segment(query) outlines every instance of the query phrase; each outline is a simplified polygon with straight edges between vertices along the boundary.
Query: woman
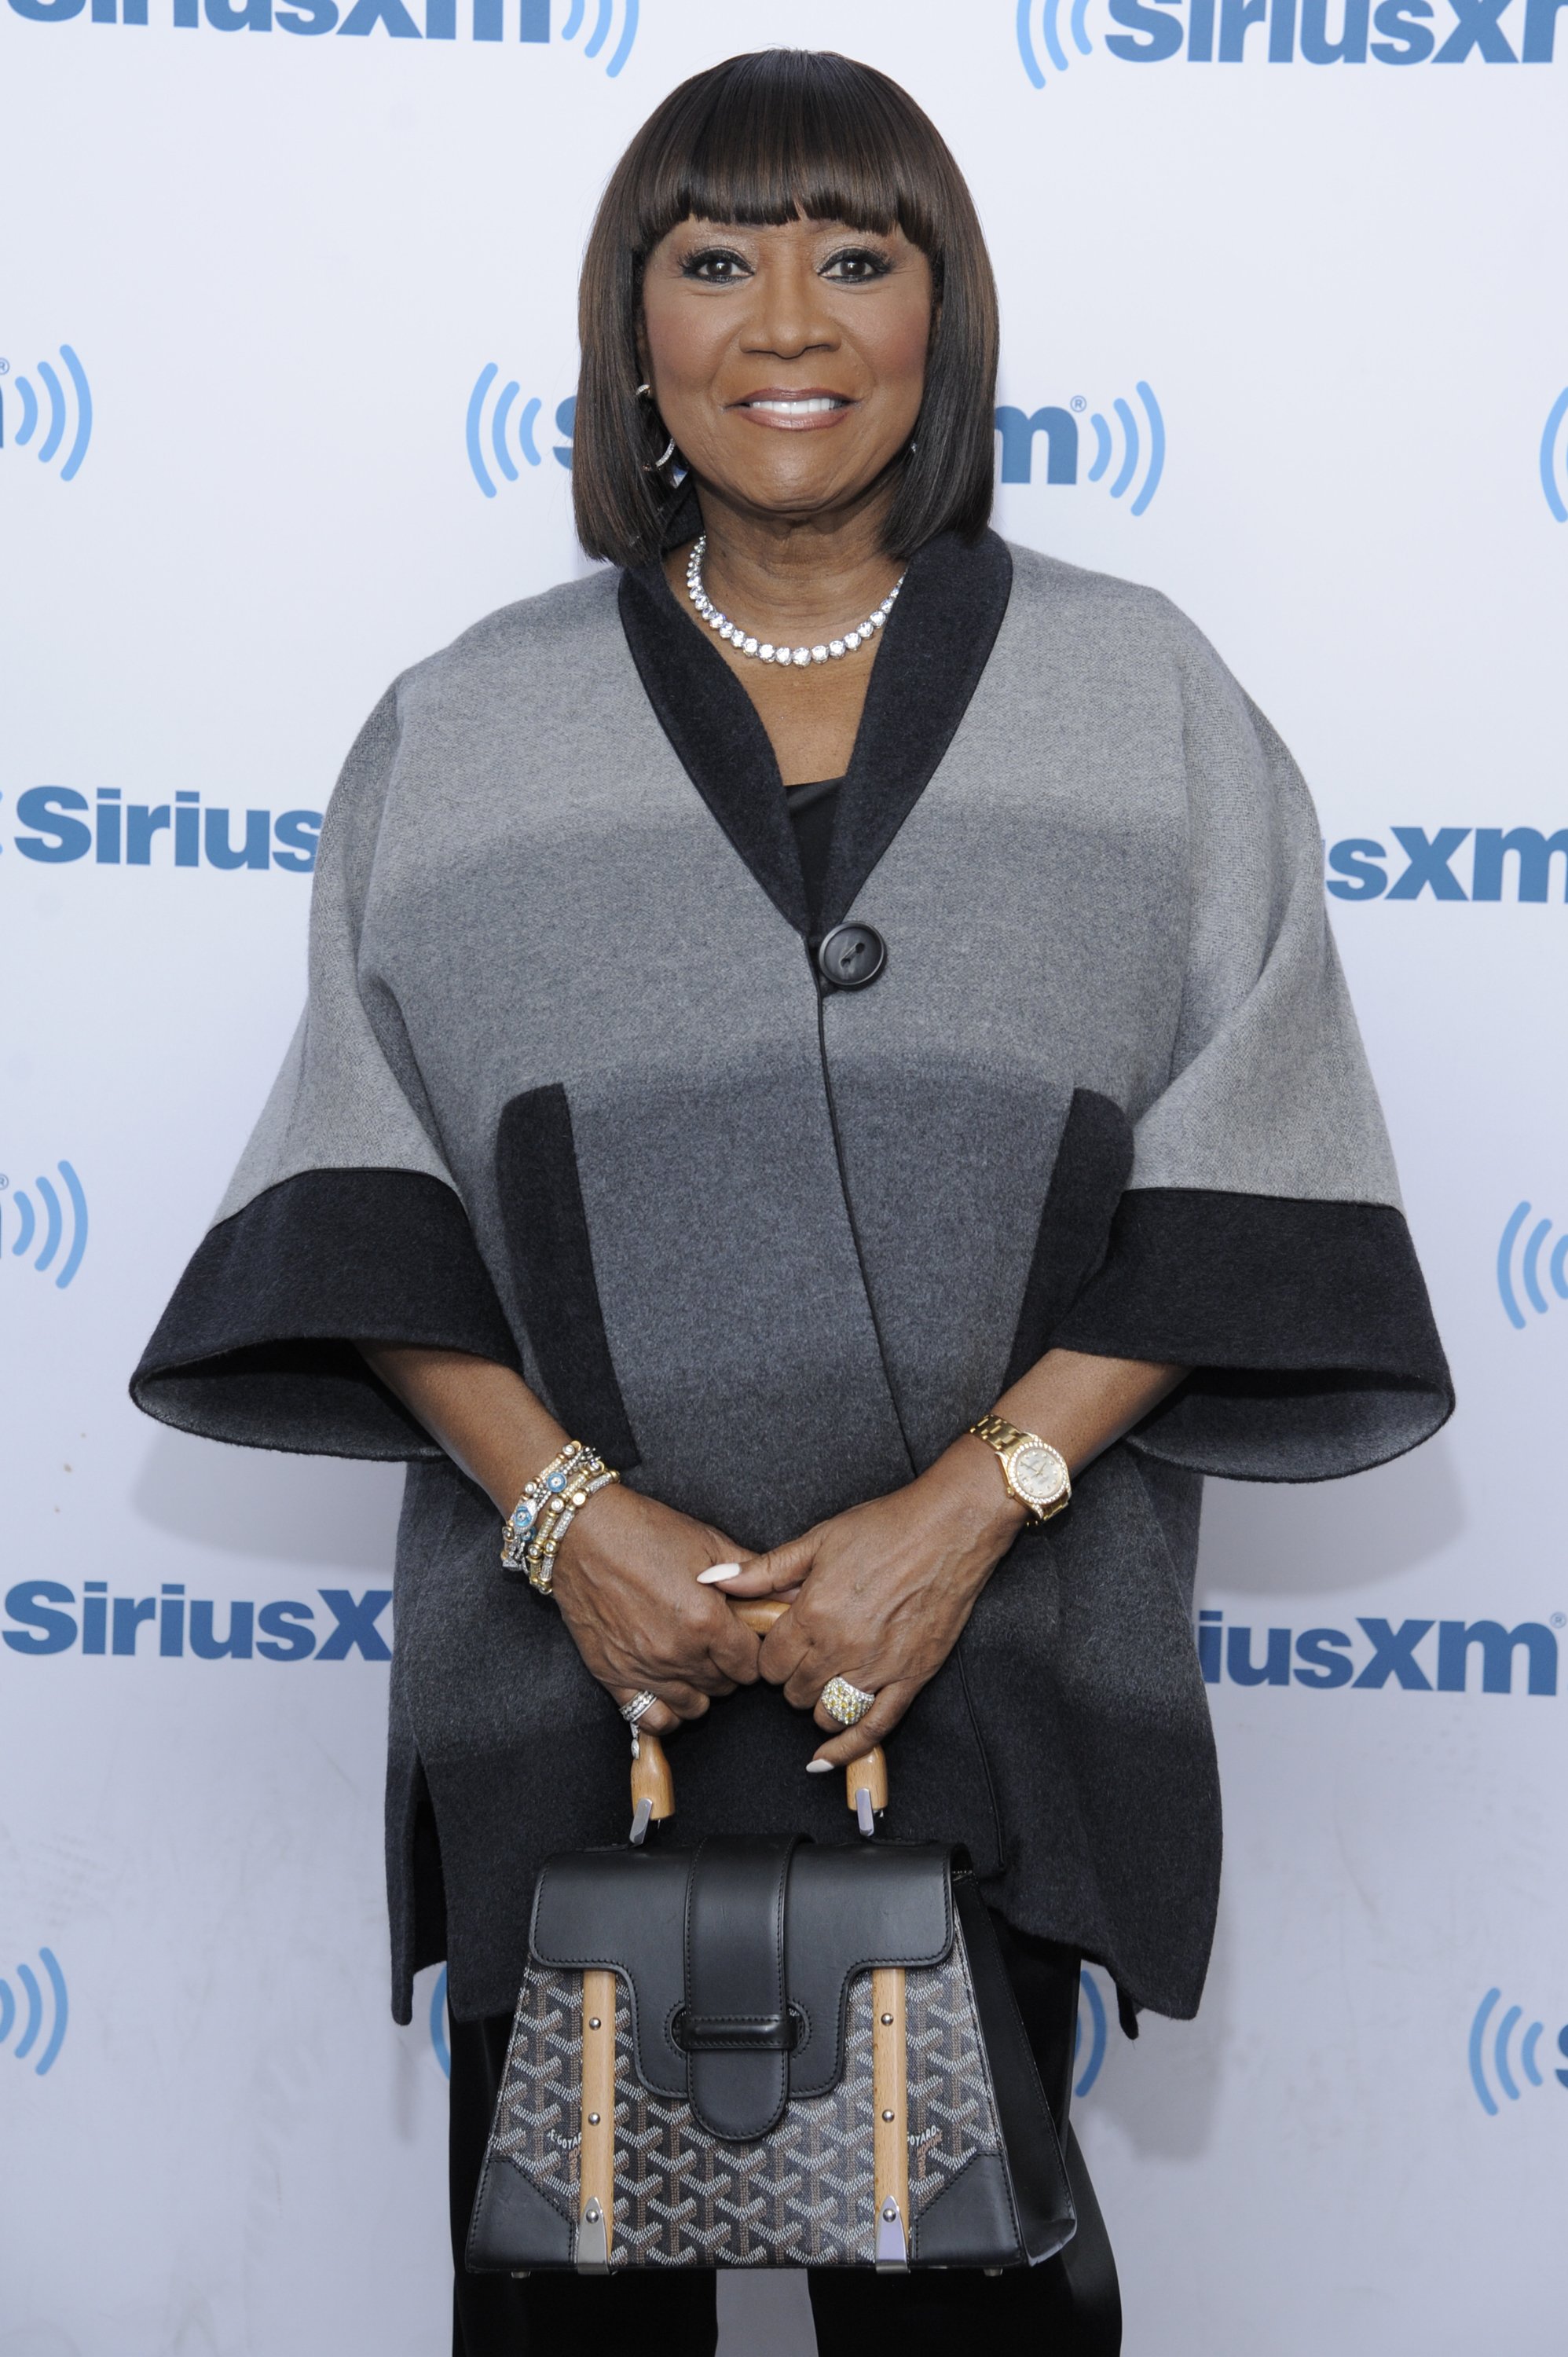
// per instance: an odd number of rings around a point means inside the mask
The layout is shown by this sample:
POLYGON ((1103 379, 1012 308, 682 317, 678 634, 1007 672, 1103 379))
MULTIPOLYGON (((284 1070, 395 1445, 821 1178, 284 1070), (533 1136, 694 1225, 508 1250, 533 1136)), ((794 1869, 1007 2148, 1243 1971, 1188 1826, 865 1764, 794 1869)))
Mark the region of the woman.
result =
MULTIPOLYGON (((460 2251, 543 1857, 624 1832, 626 1709, 683 1735, 677 1761, 682 1839, 717 1830, 844 1832, 834 1765, 890 1737, 896 1835, 965 1842, 983 1875, 1063 2126, 1079 1955, 1113 1974, 1123 2010, 1195 2011, 1211 1939, 1220 1844, 1214 1755, 1188 1623, 1202 1475, 1316 1480, 1385 1460, 1433 1433, 1452 1395, 1323 911, 1317 823, 1290 756, 1196 630, 1159 596, 1008 547, 989 532, 996 304, 973 205, 940 137, 895 84, 839 57, 779 51, 733 59, 678 89, 635 139, 605 195, 584 269, 574 495, 583 544, 614 567, 494 615, 389 690, 349 756, 321 840, 306 1017, 254 1140, 134 1379, 149 1413, 231 1441, 409 1460, 398 1560, 388 1826, 397 2018, 421 1964, 448 1960, 458 2352, 556 2350, 585 2328, 690 2352, 714 2347, 712 2276, 494 2279, 465 2275, 460 2251), (522 1514, 507 1544, 529 1582, 501 1577, 497 1525, 574 1437, 599 1453, 569 1525, 522 1514), (725 1599, 768 1593, 789 1608, 760 1643, 725 1599)), ((1060 2262, 999 2279, 812 2277, 821 2348, 932 2348, 969 2319, 1085 2350, 1118 2345, 1110 2253, 1080 2174, 1080 2233, 1060 2262)))

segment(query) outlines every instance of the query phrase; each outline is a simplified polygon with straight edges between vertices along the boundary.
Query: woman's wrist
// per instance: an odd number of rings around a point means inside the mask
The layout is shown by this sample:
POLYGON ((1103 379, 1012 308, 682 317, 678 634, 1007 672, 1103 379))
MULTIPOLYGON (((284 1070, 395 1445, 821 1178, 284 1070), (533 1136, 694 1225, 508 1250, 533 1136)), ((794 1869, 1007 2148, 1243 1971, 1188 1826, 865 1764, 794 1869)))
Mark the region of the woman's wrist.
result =
POLYGON ((618 1484, 619 1473, 607 1467, 590 1445, 570 1439, 526 1484, 516 1503, 503 1522, 501 1564, 510 1574, 525 1576, 537 1595, 552 1596, 556 1555, 576 1518, 605 1489, 618 1484))
POLYGON ((1029 1518, 1026 1511, 1008 1491, 994 1453, 969 1433, 959 1436, 918 1480, 936 1494, 944 1512, 955 1517, 979 1547, 991 1549, 994 1560, 1006 1551, 1029 1518))

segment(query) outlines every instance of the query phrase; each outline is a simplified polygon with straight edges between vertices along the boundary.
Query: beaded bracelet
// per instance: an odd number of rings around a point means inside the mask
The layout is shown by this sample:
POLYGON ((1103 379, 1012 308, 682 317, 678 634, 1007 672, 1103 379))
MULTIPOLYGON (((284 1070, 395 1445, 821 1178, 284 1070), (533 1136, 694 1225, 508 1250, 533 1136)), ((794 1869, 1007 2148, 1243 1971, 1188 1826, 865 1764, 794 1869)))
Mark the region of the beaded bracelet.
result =
POLYGON ((547 1508, 526 1551, 525 1560, 528 1580, 537 1594, 547 1597, 553 1594, 554 1560, 568 1528, 586 1501, 599 1490, 619 1480, 619 1475, 589 1452, 574 1469, 572 1489, 559 1501, 547 1508))
POLYGON ((565 1491, 570 1470, 578 1458, 587 1453, 581 1443, 572 1439, 542 1469, 527 1483, 511 1513, 503 1523, 500 1560, 504 1568, 514 1572, 524 1571, 526 1552, 540 1516, 550 1500, 565 1491))
POLYGON ((554 1556, 567 1527, 593 1493, 620 1478, 589 1448, 573 1439, 527 1485, 502 1529, 501 1564, 508 1572, 524 1574, 538 1594, 552 1594, 554 1556))

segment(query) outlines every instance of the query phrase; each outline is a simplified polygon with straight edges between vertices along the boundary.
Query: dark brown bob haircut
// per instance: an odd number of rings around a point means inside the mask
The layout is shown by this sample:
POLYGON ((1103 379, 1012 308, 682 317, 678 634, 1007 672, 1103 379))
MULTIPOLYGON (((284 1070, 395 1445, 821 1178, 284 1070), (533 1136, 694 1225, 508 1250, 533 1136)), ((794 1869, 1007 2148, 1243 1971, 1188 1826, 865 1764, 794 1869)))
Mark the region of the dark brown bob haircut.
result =
POLYGON ((579 292, 581 364, 574 436, 573 488, 577 533, 587 554, 631 567, 658 555, 680 495, 651 469, 665 438, 649 403, 639 400, 638 334, 644 262, 661 239, 688 217, 755 226, 781 224, 800 216, 886 234, 897 225, 930 260, 934 283, 933 328, 914 450, 905 458, 885 532, 888 553, 904 557, 945 530, 975 539, 989 521, 993 486, 993 403, 999 331, 994 282, 973 199, 949 148, 929 118, 899 86, 876 70, 832 52, 773 49, 735 57, 687 81, 665 99, 633 139, 607 184, 589 240, 579 292))

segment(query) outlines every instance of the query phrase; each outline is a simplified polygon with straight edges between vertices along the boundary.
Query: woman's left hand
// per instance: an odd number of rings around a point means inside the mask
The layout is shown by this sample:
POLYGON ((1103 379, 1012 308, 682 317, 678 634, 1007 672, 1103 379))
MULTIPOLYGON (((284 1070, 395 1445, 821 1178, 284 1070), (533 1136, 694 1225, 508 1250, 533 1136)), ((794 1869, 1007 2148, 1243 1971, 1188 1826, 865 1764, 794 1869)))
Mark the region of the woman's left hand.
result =
POLYGON ((819 1748, 813 1764, 843 1765, 886 1738, 957 1643, 986 1579, 1022 1526, 1026 1514, 1004 1490, 993 1451, 967 1435, 906 1488, 839 1514, 749 1564, 720 1591, 734 1598, 788 1594, 791 1604, 763 1641, 760 1672, 799 1709, 813 1708, 816 1724, 832 1738, 819 1748), (835 1674, 876 1695, 872 1709, 847 1731, 821 1706, 821 1691, 835 1674))

